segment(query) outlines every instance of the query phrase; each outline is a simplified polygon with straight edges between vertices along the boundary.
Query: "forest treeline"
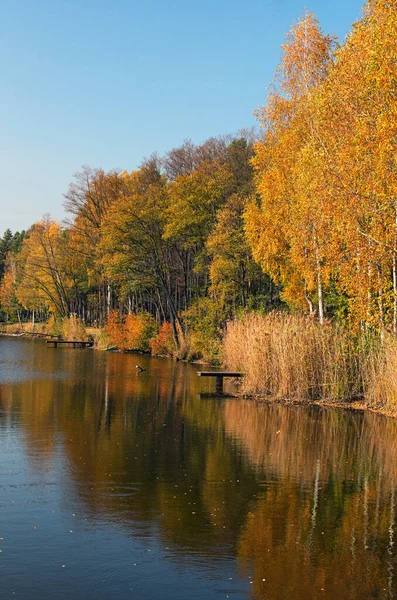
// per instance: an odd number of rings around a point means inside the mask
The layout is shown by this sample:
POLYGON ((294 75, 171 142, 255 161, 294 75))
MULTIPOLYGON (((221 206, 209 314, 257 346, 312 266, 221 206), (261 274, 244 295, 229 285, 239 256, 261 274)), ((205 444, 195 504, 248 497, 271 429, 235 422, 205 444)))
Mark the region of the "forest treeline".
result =
POLYGON ((220 331, 227 321, 245 311, 295 310, 323 320, 334 319, 356 331, 397 332, 397 0, 370 0, 342 45, 331 35, 324 35, 314 15, 306 12, 288 33, 266 105, 256 112, 262 133, 243 132, 233 136, 211 138, 199 146, 189 141, 160 157, 153 155, 133 171, 109 171, 86 167, 76 175, 64 197, 69 220, 65 225, 45 216, 24 234, 6 232, 0 244, 1 306, 4 315, 45 320, 51 315, 64 318, 72 314, 91 325, 103 327, 127 340, 123 331, 147 330, 160 347, 174 348, 183 356, 217 355, 220 331))
POLYGON ((23 318, 36 311, 36 319, 45 320, 52 314, 61 318, 74 314, 88 324, 99 327, 107 325, 113 334, 125 316, 133 328, 146 323, 151 330, 166 322, 175 349, 187 348, 186 331, 197 332, 197 353, 202 343, 216 348, 218 326, 241 308, 257 308, 278 305, 279 289, 254 261, 244 234, 244 210, 249 199, 255 193, 251 160, 254 154, 254 140, 247 134, 243 136, 211 139, 198 147, 188 141, 162 158, 152 156, 135 171, 110 172, 86 167, 75 178, 65 196, 65 206, 70 216, 69 224, 63 225, 47 216, 33 225, 15 251, 9 251, 5 259, 4 274, 0 293, 3 311, 23 318), (140 315, 135 321, 128 315, 140 315))

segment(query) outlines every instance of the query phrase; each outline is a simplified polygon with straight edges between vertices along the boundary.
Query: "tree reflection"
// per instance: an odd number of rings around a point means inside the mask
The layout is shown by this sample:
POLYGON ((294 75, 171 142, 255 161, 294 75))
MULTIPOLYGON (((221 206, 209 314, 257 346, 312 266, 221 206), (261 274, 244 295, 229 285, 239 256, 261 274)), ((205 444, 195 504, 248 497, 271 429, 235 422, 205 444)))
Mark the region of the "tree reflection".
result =
POLYGON ((326 408, 284 407, 239 400, 199 399, 199 381, 194 367, 160 359, 138 358, 147 370, 137 376, 134 356, 78 351, 51 352, 36 344, 28 367, 35 376, 13 383, 0 385, 0 419, 3 427, 23 427, 26 453, 36 470, 54 459, 60 451, 66 461, 65 502, 81 502, 89 519, 106 519, 133 536, 155 535, 182 560, 194 554, 202 560, 237 557, 243 576, 252 577, 252 593, 254 598, 392 598, 395 587, 395 511, 397 471, 396 450, 397 421, 371 414, 354 413, 326 408))
POLYGON ((240 538, 238 554, 243 571, 253 575, 254 591, 258 598, 266 597, 283 598, 376 598, 393 597, 395 586, 394 563, 396 558, 394 545, 396 470, 396 421, 372 414, 352 413, 329 409, 270 406, 258 406, 248 402, 230 402, 225 405, 225 425, 230 434, 242 444, 248 461, 263 479, 262 492, 251 504, 251 509, 240 538))

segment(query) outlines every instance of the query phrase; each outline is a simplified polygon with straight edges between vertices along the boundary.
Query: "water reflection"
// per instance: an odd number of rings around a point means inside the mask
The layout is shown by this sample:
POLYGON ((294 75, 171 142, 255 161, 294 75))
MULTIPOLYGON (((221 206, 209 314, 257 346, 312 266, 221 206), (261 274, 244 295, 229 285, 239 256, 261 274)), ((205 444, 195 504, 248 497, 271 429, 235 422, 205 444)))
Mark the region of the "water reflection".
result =
MULTIPOLYGON (((0 344, 0 533, 6 529, 11 541, 0 557, 7 569, 10 596, 17 577, 32 580, 32 573, 46 569, 38 598, 50 598, 56 585, 58 598, 78 588, 80 598, 122 598, 132 592, 140 598, 312 598, 394 598, 396 586, 396 421, 370 414, 352 413, 329 409, 272 406, 232 399, 200 398, 199 391, 209 391, 213 383, 197 378, 195 366, 139 356, 146 371, 136 375, 136 356, 67 349, 48 350, 42 343, 1 339, 0 344), (36 557, 24 564, 17 549, 27 540, 21 522, 30 524, 38 511, 49 547, 37 549, 37 539, 30 542, 36 557), (74 559, 73 584, 51 567, 51 552, 74 559), (79 532, 79 547, 64 539, 63 530, 74 533, 79 532), (108 542, 99 551, 97 535, 108 542), (7 526, 15 518, 13 529, 7 526)), ((27 590, 22 581, 19 597, 34 598, 27 590)))
POLYGON ((395 532, 396 444, 397 425, 396 421, 370 414, 351 413, 326 409, 259 407, 246 402, 232 402, 225 405, 225 424, 231 435, 243 443, 250 463, 256 468, 259 476, 266 474, 260 495, 251 505, 251 511, 239 543, 238 555, 246 571, 253 571, 256 597, 266 597, 266 589, 276 598, 315 598, 321 590, 322 597, 374 598, 395 597, 395 532))

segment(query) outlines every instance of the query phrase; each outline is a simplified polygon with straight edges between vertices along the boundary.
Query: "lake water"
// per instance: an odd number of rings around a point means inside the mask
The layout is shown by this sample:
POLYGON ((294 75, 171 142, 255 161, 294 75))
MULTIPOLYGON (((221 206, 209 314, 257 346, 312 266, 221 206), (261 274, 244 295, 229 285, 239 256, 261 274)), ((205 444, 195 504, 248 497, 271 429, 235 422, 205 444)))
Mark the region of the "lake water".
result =
POLYGON ((288 599, 360 600, 394 598, 397 594, 397 492, 397 421, 379 416, 325 408, 287 407, 210 396, 214 381, 197 377, 195 366, 142 356, 98 352, 90 349, 47 348, 43 341, 0 337, 0 598, 27 600, 122 600, 126 598, 143 600, 288 599), (147 370, 137 375, 137 362, 147 370))

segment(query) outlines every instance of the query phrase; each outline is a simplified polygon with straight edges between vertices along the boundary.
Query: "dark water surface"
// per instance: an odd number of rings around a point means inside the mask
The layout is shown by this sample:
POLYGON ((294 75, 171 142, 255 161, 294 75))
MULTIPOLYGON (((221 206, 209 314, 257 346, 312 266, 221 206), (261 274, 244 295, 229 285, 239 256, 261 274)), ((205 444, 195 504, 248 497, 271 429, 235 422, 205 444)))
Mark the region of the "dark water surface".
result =
POLYGON ((211 391, 214 382, 197 378, 196 367, 165 360, 68 348, 49 349, 43 342, 0 337, 0 598, 31 600, 85 599, 200 600, 223 599, 381 599, 397 597, 396 450, 397 422, 380 416, 327 409, 261 405, 248 401, 199 396, 199 391, 211 391), (137 361, 148 369, 137 376, 137 361))

